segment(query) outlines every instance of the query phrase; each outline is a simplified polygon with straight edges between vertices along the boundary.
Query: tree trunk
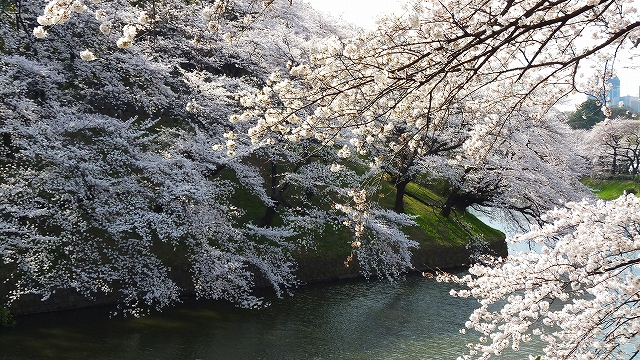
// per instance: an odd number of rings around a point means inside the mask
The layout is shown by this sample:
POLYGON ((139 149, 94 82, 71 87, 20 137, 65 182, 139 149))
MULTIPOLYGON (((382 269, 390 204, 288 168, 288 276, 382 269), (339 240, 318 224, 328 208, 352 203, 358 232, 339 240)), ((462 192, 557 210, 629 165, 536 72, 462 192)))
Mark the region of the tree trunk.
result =
POLYGON ((272 224, 277 212, 278 203, 276 202, 274 205, 267 208, 262 218, 260 219, 259 224, 260 227, 270 227, 272 224))
POLYGON ((277 209, 280 203, 279 199, 278 188, 279 185, 277 176, 278 174, 277 165, 275 161, 271 161, 271 172, 270 176, 271 178, 270 199, 274 202, 272 206, 267 207, 265 213, 259 222, 260 227, 264 227, 271 226, 275 217, 277 213, 277 209))
POLYGON ((442 206, 440 212, 442 216, 448 218, 454 209, 458 209, 462 211, 468 207, 474 204, 481 204, 485 198, 481 195, 477 194, 462 193, 456 190, 450 194, 445 202, 442 206))
POLYGON ((403 181, 397 182, 396 185, 396 195, 394 207, 394 211, 398 213, 403 213, 405 212, 404 205, 404 201, 403 199, 406 192, 406 187, 410 181, 404 180, 403 181))
POLYGON ((453 205, 449 200, 451 198, 448 198, 446 202, 443 205, 440 212, 443 217, 448 218, 450 215, 453 205))

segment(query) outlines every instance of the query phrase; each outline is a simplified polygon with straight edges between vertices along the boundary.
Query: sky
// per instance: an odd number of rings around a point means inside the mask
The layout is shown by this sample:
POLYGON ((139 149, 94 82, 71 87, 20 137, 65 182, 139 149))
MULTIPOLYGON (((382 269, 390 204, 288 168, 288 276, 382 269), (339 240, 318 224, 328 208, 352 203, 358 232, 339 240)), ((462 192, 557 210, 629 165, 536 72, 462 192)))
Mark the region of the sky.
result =
POLYGON ((402 10, 400 3, 394 0, 305 0, 309 3, 316 9, 333 15, 338 18, 342 18, 347 21, 364 28, 371 29, 375 28, 375 20, 379 15, 394 12, 401 14, 402 10))
MULTIPOLYGON (((400 14, 404 12, 399 2, 395 0, 305 0, 309 3, 316 9, 342 19, 366 29, 371 29, 375 28, 375 19, 382 14, 393 12, 400 14)), ((619 65, 616 69, 618 76, 621 81, 621 96, 628 95, 639 96, 640 76, 640 69, 631 70, 627 67, 634 65, 628 60, 628 56, 622 56, 617 60, 619 65)), ((640 68, 640 56, 635 60, 635 64, 640 68)), ((640 49, 635 53, 640 55, 640 49)))

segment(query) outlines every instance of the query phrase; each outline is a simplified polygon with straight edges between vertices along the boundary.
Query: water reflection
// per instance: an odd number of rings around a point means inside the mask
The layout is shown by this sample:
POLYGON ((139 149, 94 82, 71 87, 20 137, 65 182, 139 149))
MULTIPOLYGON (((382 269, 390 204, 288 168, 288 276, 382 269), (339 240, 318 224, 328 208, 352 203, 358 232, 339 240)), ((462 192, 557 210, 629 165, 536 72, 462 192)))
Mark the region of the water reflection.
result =
MULTIPOLYGON (((509 218, 500 213, 500 211, 489 207, 477 206, 467 208, 467 211, 475 216, 484 223, 502 232, 509 238, 517 234, 520 234, 528 231, 529 227, 527 220, 523 216, 513 212, 509 218)), ((533 251, 540 251, 542 245, 531 242, 527 242, 515 243, 507 242, 509 255, 515 255, 519 253, 533 251)))
MULTIPOLYGON (((100 308, 21 317, 16 328, 0 330, 0 359, 434 359, 454 359, 465 351, 466 344, 474 339, 470 334, 462 335, 458 332, 477 303, 473 300, 452 298, 448 294, 451 285, 412 275, 406 281, 396 284, 381 282, 350 282, 316 285, 301 289, 294 297, 274 300, 269 308, 257 310, 239 309, 225 303, 209 301, 192 301, 143 318, 108 318, 109 309, 100 308)), ((527 348, 517 354, 507 354, 503 359, 527 359, 527 348)))

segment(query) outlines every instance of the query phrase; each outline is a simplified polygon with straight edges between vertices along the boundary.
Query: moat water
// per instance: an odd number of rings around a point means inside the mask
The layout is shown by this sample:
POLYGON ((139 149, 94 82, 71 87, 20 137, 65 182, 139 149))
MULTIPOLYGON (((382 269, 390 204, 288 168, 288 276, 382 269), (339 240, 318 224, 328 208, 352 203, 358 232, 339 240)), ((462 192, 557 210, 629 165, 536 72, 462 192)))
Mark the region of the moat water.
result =
MULTIPOLYGON (((298 289, 292 297, 270 299, 271 306, 261 309, 239 309, 225 302, 207 301, 190 301, 141 318, 109 318, 110 308, 98 308, 42 314, 19 317, 17 325, 10 329, 0 329, 0 359, 266 359, 453 359, 466 352, 466 344, 477 339, 477 335, 459 333, 468 316, 478 304, 475 300, 449 297, 449 291, 453 285, 417 276, 408 276, 406 280, 395 284, 383 281, 352 281, 314 285, 298 289)), ((516 353, 506 353, 500 359, 527 359, 529 354, 540 354, 540 344, 533 343, 516 353)))

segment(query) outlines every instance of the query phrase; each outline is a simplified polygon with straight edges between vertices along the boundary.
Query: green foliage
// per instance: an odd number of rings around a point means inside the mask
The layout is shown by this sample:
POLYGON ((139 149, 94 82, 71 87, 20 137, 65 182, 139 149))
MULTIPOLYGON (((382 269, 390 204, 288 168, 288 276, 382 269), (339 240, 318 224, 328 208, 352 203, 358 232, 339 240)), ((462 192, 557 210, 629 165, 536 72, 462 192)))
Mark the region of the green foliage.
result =
POLYGON ((450 191, 451 185, 449 181, 445 179, 441 178, 437 178, 424 176, 419 176, 415 181, 415 183, 425 188, 427 188, 434 193, 440 196, 446 196, 450 191))
MULTIPOLYGON (((570 114, 567 123, 574 129, 590 129, 597 123, 603 121, 606 117, 601 109, 602 106, 600 102, 594 99, 588 99, 579 106, 576 111, 570 114)), ((616 107, 611 107, 611 111, 612 113, 611 118, 632 118, 632 114, 624 108, 616 107)))
POLYGON ((615 199, 619 197, 625 192, 627 193, 640 194, 640 183, 637 178, 634 180, 624 180, 611 178, 607 179, 595 179, 589 177, 582 179, 582 183, 590 188, 602 199, 610 200, 611 199, 615 199))
POLYGON ((321 233, 311 234, 315 240, 314 244, 311 246, 312 250, 311 253, 319 258, 325 257, 329 258, 337 256, 346 258, 351 252, 351 247, 350 245, 353 240, 353 232, 345 226, 326 226, 321 233))
POLYGON ((605 116, 602 112, 596 100, 590 99, 581 104, 569 117, 568 124, 574 129, 590 129, 597 123, 604 120, 605 116))
POLYGON ((10 327, 14 326, 16 322, 11 314, 9 309, 5 308, 1 308, 0 311, 0 327, 10 327))
POLYGON ((15 1, 7 0, 0 0, 0 9, 1 9, 8 14, 12 14, 16 12, 16 3, 15 1))

